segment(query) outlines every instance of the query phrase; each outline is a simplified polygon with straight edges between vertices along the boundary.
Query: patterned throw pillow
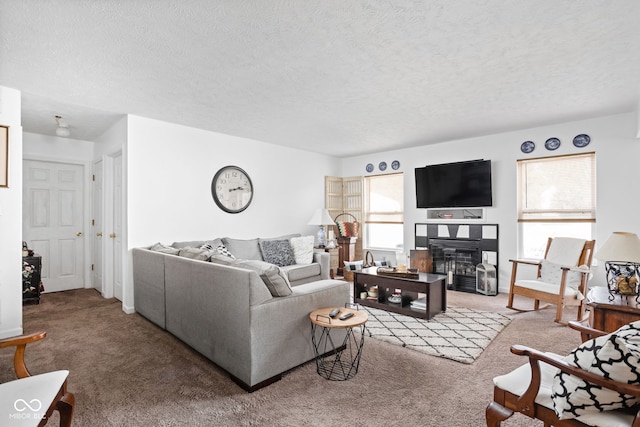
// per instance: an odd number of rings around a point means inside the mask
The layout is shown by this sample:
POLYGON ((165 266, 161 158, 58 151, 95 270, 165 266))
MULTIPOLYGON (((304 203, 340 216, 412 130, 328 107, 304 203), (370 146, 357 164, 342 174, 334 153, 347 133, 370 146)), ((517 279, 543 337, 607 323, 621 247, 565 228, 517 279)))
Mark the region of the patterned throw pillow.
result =
POLYGON ((353 262, 343 261, 345 266, 345 269, 349 271, 353 271, 362 270, 363 266, 363 261, 357 261, 353 262))
MULTIPOLYGON (((570 364, 603 377, 630 384, 640 384, 640 320, 624 326, 611 334, 586 341, 563 359, 570 364)), ((600 387, 564 372, 560 371, 554 377, 551 396, 558 419, 571 419, 585 414, 632 407, 640 402, 632 396, 620 394, 614 391, 600 387)))
POLYGON ((218 245, 215 251, 217 254, 225 256, 230 258, 233 260, 237 259, 236 258, 224 245, 220 244, 221 245, 218 245))
POLYGON ((259 244, 262 252, 262 256, 265 262, 277 265, 281 267, 284 266, 293 265, 296 263, 291 245, 289 240, 261 240, 259 244))

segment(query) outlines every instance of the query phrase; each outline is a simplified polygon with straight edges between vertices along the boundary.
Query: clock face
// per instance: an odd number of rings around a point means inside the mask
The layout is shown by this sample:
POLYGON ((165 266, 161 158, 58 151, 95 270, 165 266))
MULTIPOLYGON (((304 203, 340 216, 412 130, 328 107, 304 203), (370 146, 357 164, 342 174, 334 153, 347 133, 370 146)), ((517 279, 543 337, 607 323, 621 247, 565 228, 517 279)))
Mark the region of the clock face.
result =
POLYGON ((227 166, 220 169, 215 175, 212 181, 211 188, 212 195, 215 202, 221 209, 229 213, 238 213, 243 211, 248 207, 252 200, 253 194, 253 186, 251 180, 246 172, 240 168, 235 166, 227 166))

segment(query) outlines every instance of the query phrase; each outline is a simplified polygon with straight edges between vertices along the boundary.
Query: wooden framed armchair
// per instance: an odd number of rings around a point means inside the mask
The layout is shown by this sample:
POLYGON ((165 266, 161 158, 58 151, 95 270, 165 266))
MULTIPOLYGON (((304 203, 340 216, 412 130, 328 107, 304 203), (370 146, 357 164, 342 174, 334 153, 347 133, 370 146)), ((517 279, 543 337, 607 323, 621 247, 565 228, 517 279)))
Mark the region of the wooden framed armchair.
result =
POLYGON ((55 409, 60 413, 60 426, 69 427, 72 420, 75 398, 73 394, 67 391, 67 378, 69 371, 63 370, 34 375, 30 374, 25 364, 24 356, 27 344, 40 340, 46 336, 46 332, 39 332, 25 335, 0 340, 0 348, 15 347, 14 362, 14 368, 18 379, 0 384, 0 424, 7 426, 17 425, 22 426, 44 426, 55 409))
MULTIPOLYGON (((545 353, 524 346, 514 345, 510 348, 513 354, 529 357, 528 363, 507 374, 494 378, 494 400, 486 407, 486 422, 488 427, 499 427, 501 423, 517 412, 543 422, 545 427, 552 426, 560 427, 573 426, 640 427, 640 405, 628 410, 622 409, 585 413, 575 418, 560 419, 554 408, 554 378, 558 370, 600 387, 640 399, 640 386, 612 380, 567 363, 561 355, 545 353)), ((604 332, 586 327, 576 322, 569 322, 569 326, 580 331, 583 342, 595 338, 608 335, 604 332)))
POLYGON ((565 306, 574 306, 578 307, 577 321, 584 320, 584 299, 586 294, 594 248, 596 241, 562 237, 548 238, 544 259, 539 261, 525 260, 509 260, 512 264, 512 270, 507 308, 519 311, 529 311, 549 308, 551 304, 557 305, 557 309, 555 321, 562 323, 563 310, 565 306), (533 280, 522 280, 517 278, 518 268, 521 264, 537 266, 537 277, 533 280), (514 297, 517 295, 533 299, 533 309, 523 309, 514 307, 514 297), (548 303, 544 306, 540 306, 540 301, 548 303))

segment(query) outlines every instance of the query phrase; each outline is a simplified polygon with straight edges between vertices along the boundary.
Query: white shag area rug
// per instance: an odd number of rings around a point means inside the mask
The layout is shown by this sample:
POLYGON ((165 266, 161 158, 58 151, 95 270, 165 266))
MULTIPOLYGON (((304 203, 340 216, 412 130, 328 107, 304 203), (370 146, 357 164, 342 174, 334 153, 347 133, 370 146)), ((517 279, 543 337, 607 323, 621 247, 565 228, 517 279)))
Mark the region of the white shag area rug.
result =
POLYGON ((446 358, 463 363, 471 364, 509 322, 511 318, 502 314, 457 307, 447 307, 447 311, 436 315, 429 320, 425 320, 368 307, 360 307, 369 313, 369 319, 366 324, 366 335, 384 341, 405 347, 431 355, 446 358))

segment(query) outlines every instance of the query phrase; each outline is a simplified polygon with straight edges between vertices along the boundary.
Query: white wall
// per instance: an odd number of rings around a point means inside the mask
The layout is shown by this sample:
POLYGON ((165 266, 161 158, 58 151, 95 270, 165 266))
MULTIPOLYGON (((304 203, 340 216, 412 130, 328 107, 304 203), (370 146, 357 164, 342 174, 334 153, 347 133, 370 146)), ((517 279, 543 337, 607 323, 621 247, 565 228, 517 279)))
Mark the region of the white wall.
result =
MULTIPOLYGON (((315 235, 318 227, 306 225, 316 208, 324 207, 324 176, 337 174, 340 165, 335 158, 248 139, 231 136, 129 115, 126 157, 128 220, 128 248, 151 245, 157 242, 170 243, 183 240, 201 240, 227 236, 237 238, 271 237, 295 232, 315 235), (219 209, 212 199, 210 188, 213 176, 221 167, 234 164, 245 170, 253 181, 254 195, 251 205, 240 214, 228 214, 219 209)), ((129 265, 125 284, 124 306, 128 306, 133 299, 131 274, 129 265)))
POLYGON ((21 270, 22 260, 21 246, 22 202, 22 142, 21 111, 21 91, 0 86, 0 125, 9 126, 9 141, 8 188, 0 188, 0 339, 21 334, 22 330, 22 274, 21 270))
MULTIPOLYGON (((640 224, 637 219, 640 201, 636 195, 636 159, 640 158, 640 143, 636 138, 636 113, 597 118, 443 143, 342 159, 341 176, 369 175, 364 168, 369 162, 377 166, 373 174, 380 174, 377 165, 384 160, 389 166, 394 159, 401 162, 400 170, 405 173, 405 230, 404 237, 405 251, 414 248, 414 223, 426 221, 426 210, 415 208, 414 169, 425 165, 470 160, 482 158, 492 160, 493 196, 494 205, 486 210, 486 223, 499 223, 499 271, 500 292, 507 292, 510 273, 509 258, 517 257, 517 210, 516 159, 530 158, 595 151, 597 167, 597 224, 596 247, 603 243, 613 231, 628 231, 640 234, 640 224), (591 144, 581 149, 572 146, 573 137, 584 132, 591 136, 591 144), (558 137, 563 144, 555 152, 544 149, 544 142, 551 137, 558 137), (533 153, 526 155, 520 151, 521 143, 530 139, 537 144, 533 153)), ((595 276, 590 285, 604 284, 603 268, 596 267, 595 276)), ((386 173, 393 172, 388 168, 386 173)))

